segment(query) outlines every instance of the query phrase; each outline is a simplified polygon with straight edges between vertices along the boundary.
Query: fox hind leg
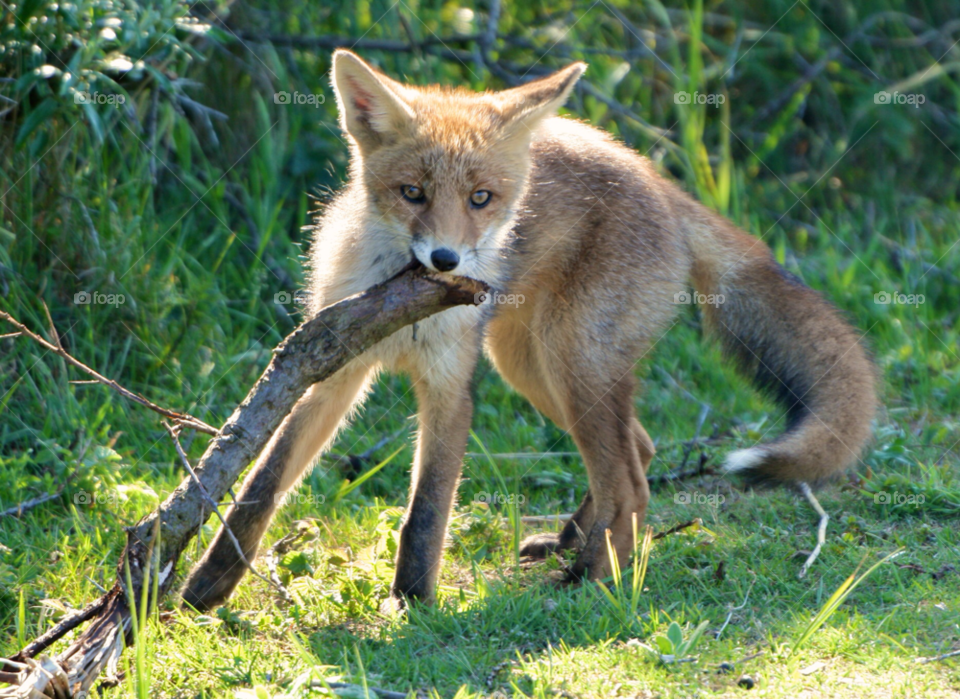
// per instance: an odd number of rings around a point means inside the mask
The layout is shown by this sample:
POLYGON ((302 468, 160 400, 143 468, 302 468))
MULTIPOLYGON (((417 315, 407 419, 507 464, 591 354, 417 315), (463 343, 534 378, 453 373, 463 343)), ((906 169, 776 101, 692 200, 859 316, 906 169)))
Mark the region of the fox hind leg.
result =
POLYGON ((571 578, 599 579, 611 574, 611 564, 607 543, 607 529, 611 531, 611 542, 621 565, 626 563, 633 548, 633 519, 643 522, 650 496, 646 474, 654 455, 654 444, 636 418, 634 404, 635 380, 630 356, 640 356, 646 341, 642 332, 625 333, 608 341, 620 349, 614 352, 595 341, 603 333, 590 329, 605 324, 603 320, 591 322, 591 314, 581 307, 543 327, 538 338, 541 344, 541 370, 562 416, 564 427, 574 440, 583 458, 589 480, 589 494, 575 519, 568 523, 558 540, 558 547, 569 545, 578 551, 576 560, 569 572, 571 578))
MULTIPOLYGON (((598 352, 590 333, 584 333, 575 317, 558 318, 547 310, 541 319, 535 313, 528 323, 502 316, 495 318, 488 327, 487 350, 501 375, 529 399, 534 406, 573 437, 585 461, 590 487, 579 508, 559 533, 539 533, 521 542, 520 555, 540 559, 555 551, 570 549, 580 551, 573 572, 575 576, 601 577, 609 572, 605 530, 609 527, 621 563, 625 563, 633 545, 632 516, 642 522, 650 496, 646 475, 655 453, 653 441, 636 418, 633 404, 634 382, 632 366, 621 361, 624 355, 598 352)), ((623 338, 626 345, 645 345, 642 337, 623 338)), ((560 304, 544 302, 544 309, 564 307, 560 304)))
POLYGON ((632 429, 636 439, 638 453, 644 473, 649 473, 649 469, 656 452, 654 442, 640 422, 633 416, 631 420, 632 429))
MULTIPOLYGON (((544 374, 539 341, 526 324, 509 319, 497 318, 488 326, 487 339, 487 352, 502 377, 533 404, 535 408, 562 429, 567 429, 564 413, 551 391, 544 374)), ((593 503, 589 491, 577 510, 560 532, 543 532, 529 536, 520 544, 519 555, 526 558, 543 559, 555 551, 576 548, 583 543, 585 530, 589 530, 593 523, 593 503)))
POLYGON ((579 548, 578 556, 570 572, 573 578, 600 579, 610 574, 612 569, 606 541, 606 530, 611 530, 611 542, 621 565, 625 565, 633 548, 633 517, 642 522, 645 516, 650 494, 646 473, 653 455, 652 442, 643 430, 644 440, 638 433, 642 428, 634 416, 632 371, 612 385, 598 401, 578 390, 572 391, 569 409, 577 418, 570 430, 585 460, 594 512, 592 526, 583 532, 586 540, 579 548))
MULTIPOLYGON (((592 529, 596 514, 592 494, 589 489, 580 506, 559 533, 539 533, 526 538, 521 544, 520 555, 528 558, 542 559, 557 551, 566 550, 579 550, 587 544, 586 532, 592 529)), ((637 455, 644 475, 648 472, 655 452, 653 441, 637 419, 631 416, 629 423, 636 442, 637 455)), ((636 484, 634 488, 637 502, 649 497, 649 490, 645 480, 641 483, 639 477, 631 479, 636 484)))

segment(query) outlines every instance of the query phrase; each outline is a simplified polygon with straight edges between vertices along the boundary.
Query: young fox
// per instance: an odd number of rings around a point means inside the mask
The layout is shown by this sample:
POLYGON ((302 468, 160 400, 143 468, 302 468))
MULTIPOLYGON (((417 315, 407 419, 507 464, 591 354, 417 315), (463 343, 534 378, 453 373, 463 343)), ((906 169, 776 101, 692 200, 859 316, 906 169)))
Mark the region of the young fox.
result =
MULTIPOLYGON (((770 389, 787 411, 786 430, 775 440, 730 454, 725 467, 758 483, 816 483, 854 463, 869 434, 876 403, 873 368, 857 335, 832 306, 775 262, 768 248, 658 175, 649 161, 586 124, 555 115, 587 66, 577 62, 548 77, 502 92, 473 93, 459 88, 406 86, 380 74, 351 52, 340 50, 333 55, 333 83, 351 155, 349 182, 317 223, 311 263, 313 312, 389 278, 415 258, 431 270, 481 279, 522 303, 453 308, 396 333, 308 391, 279 429, 246 479, 227 520, 250 561, 282 495, 292 488, 328 444, 381 368, 410 372, 419 407, 419 426, 409 505, 401 532, 392 596, 433 602, 449 516, 460 476, 472 413, 469 385, 482 346, 505 379, 575 440, 586 466, 590 491, 559 535, 533 536, 522 544, 521 555, 544 556, 557 549, 576 549, 571 577, 601 578, 611 573, 604 535, 609 528, 620 561, 627 561, 632 544, 632 517, 644 518, 649 496, 646 474, 654 454, 654 443, 634 415, 635 367, 670 327, 689 284, 716 303, 701 306, 705 325, 761 387, 770 389)), ((227 599, 245 571, 230 540, 221 531, 184 586, 184 600, 202 610, 227 599)))

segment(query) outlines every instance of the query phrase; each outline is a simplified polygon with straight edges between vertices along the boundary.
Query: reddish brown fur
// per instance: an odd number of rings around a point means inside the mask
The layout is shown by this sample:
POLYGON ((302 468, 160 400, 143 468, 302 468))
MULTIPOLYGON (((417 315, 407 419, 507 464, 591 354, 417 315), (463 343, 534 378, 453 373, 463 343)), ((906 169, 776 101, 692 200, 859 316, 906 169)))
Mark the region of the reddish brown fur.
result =
MULTIPOLYGON (((577 441, 589 476, 589 491, 577 513, 559 536, 537 536, 524 543, 524 554, 540 555, 559 547, 579 550, 572 575, 599 578, 610 572, 604 532, 609 529, 620 561, 626 562, 632 546, 632 518, 643 519, 650 495, 645 474, 654 455, 654 444, 634 415, 635 368, 669 328, 679 307, 674 299, 691 282, 701 294, 724 294, 725 303, 702 307, 705 324, 744 367, 781 398, 790 415, 786 432, 771 442, 731 455, 731 467, 755 479, 786 483, 818 481, 852 464, 867 439, 876 403, 873 370, 855 332, 828 303, 778 266, 768 248, 660 177, 649 161, 588 125, 553 116, 586 66, 577 63, 550 77, 505 92, 477 94, 458 89, 406 86, 378 74, 348 51, 335 53, 334 79, 344 128, 351 140, 351 181, 318 223, 311 277, 316 309, 390 277, 414 255, 430 267, 433 252, 445 247, 460 256, 454 273, 480 277, 525 300, 519 304, 447 311, 420 323, 417 340, 405 329, 356 360, 354 380, 318 387, 312 398, 337 407, 322 411, 309 401, 298 407, 275 446, 276 458, 266 454, 247 482, 255 487, 258 471, 284 461, 284 474, 249 496, 270 497, 291 487, 328 440, 362 386, 380 367, 409 371, 416 385, 421 427, 412 477, 411 504, 403 526, 394 595, 432 601, 446 526, 459 478, 472 410, 467 389, 481 342, 503 377, 577 441), (405 184, 423 188, 424 200, 413 204, 399 194, 405 184), (467 203, 477 189, 493 192, 489 205, 479 209, 467 203)), ((202 606, 221 600, 229 584, 208 595, 187 589, 202 606)), ((191 577, 199 584, 220 569, 208 555, 207 569, 191 577)), ((257 540, 263 526, 246 527, 257 540)), ((255 540, 243 542, 246 550, 256 550, 255 540)))

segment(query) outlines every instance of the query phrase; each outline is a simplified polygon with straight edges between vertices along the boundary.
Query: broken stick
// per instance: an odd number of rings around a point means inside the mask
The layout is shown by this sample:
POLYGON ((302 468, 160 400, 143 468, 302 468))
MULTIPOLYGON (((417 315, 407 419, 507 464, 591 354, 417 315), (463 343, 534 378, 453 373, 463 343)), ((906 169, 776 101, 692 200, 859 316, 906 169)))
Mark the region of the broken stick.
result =
MULTIPOLYGON (((256 458, 289 412, 310 386, 329 377, 348 362, 398 330, 448 308, 476 303, 488 287, 474 280, 439 276, 411 266, 389 281, 326 308, 314 318, 303 323, 276 348, 272 360, 250 392, 210 442, 193 475, 187 477, 157 510, 129 529, 127 543, 117 567, 117 582, 94 607, 90 624, 55 661, 43 657, 39 663, 27 663, 39 649, 35 643, 14 656, 12 668, 30 666, 17 675, 17 686, 0 689, 0 697, 55 695, 71 698, 88 692, 104 668, 115 667, 124 647, 136 641, 130 633, 131 618, 127 598, 140 599, 157 517, 161 528, 158 574, 158 594, 161 598, 172 586, 180 554, 210 513, 207 498, 220 502, 249 463, 256 458), (133 588, 127 594, 122 583, 128 565, 133 588), (59 678, 55 692, 49 678, 59 678), (65 681, 66 693, 59 686, 65 681)), ((44 635, 42 647, 47 647, 61 636, 44 635)), ((57 346, 42 340, 47 349, 60 353, 57 346)), ((17 326, 25 334, 33 335, 25 327, 17 326)))

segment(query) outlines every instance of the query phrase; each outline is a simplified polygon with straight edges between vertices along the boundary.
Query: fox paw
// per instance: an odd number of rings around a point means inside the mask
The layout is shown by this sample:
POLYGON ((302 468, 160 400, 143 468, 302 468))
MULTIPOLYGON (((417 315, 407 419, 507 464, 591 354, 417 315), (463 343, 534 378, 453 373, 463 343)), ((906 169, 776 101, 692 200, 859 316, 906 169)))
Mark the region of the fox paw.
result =
POLYGON ((192 572, 180 592, 183 603, 201 612, 206 612, 223 605, 230 597, 245 571, 243 567, 224 568, 216 565, 209 564, 200 566, 192 572))
POLYGON ((391 617, 398 616, 404 613, 407 607, 407 603, 405 598, 392 595, 382 600, 382 601, 379 607, 380 613, 386 616, 391 617))

